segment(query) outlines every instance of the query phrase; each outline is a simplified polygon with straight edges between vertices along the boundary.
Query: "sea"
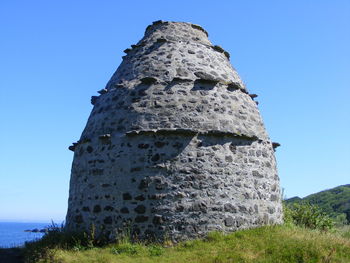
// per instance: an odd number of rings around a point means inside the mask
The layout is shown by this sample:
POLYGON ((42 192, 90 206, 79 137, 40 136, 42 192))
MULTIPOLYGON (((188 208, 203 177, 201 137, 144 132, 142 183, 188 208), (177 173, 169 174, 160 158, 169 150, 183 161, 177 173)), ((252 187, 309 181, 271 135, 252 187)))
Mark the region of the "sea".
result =
POLYGON ((40 230, 48 227, 51 223, 32 223, 12 222, 0 222, 0 248, 9 248, 14 247, 23 246, 26 241, 31 241, 39 239, 45 234, 43 233, 25 232, 25 230, 29 230, 38 229, 40 230))

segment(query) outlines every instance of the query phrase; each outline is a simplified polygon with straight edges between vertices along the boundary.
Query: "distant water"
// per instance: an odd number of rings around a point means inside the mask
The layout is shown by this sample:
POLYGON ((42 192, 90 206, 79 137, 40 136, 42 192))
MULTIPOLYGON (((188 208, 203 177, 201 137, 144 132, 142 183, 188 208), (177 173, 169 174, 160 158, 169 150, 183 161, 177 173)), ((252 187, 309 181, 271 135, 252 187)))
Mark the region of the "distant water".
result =
POLYGON ((41 233, 24 232, 24 230, 41 229, 45 228, 52 224, 48 223, 26 223, 6 222, 0 222, 0 248, 7 248, 12 247, 19 246, 23 245, 26 241, 30 241, 39 239, 45 234, 41 233))

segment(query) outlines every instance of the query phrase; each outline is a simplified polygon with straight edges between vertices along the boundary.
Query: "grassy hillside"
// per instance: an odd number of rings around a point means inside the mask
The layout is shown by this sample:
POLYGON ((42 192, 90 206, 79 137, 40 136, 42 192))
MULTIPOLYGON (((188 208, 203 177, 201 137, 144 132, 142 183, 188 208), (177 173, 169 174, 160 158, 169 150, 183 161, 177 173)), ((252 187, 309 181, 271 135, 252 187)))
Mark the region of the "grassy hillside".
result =
POLYGON ((131 262, 135 263, 168 262, 181 262, 192 263, 198 262, 202 263, 211 262, 243 262, 266 263, 270 262, 289 263, 315 262, 319 263, 323 262, 327 263, 334 262, 350 262, 350 238, 339 234, 322 232, 288 225, 280 226, 269 226, 253 229, 240 231, 226 235, 219 233, 211 233, 206 239, 190 241, 171 246, 166 247, 154 244, 148 246, 141 244, 133 244, 126 241, 100 248, 86 248, 77 246, 70 250, 62 249, 49 249, 41 262, 78 263, 78 262, 91 263, 98 263, 102 262, 111 263, 126 263, 131 262))
POLYGON ((338 219, 345 218, 349 224, 350 222, 350 184, 347 185, 339 186, 331 189, 322 191, 308 196, 304 198, 294 197, 286 200, 286 203, 296 203, 307 202, 316 205, 320 208, 326 213, 335 218, 338 217, 338 219))

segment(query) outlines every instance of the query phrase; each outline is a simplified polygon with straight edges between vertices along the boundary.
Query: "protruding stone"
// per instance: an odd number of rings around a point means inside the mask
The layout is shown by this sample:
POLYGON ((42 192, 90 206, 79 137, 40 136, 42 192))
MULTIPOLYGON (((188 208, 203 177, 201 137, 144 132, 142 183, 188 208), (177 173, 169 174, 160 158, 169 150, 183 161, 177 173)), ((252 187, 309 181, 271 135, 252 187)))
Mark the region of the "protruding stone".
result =
POLYGON ((249 96, 253 99, 259 96, 256 94, 249 94, 249 96))
POLYGON ((228 58, 226 59, 230 59, 230 55, 229 52, 225 51, 222 53, 228 58))
POLYGON ((99 138, 99 139, 103 140, 107 140, 111 138, 111 134, 102 134, 104 135, 100 135, 99 138))
POLYGON ((133 49, 128 48, 123 51, 123 52, 127 54, 133 49))
POLYGON ((223 53, 225 51, 221 46, 217 45, 216 45, 212 47, 214 50, 220 52, 218 53, 223 53))
POLYGON ((277 149, 276 148, 281 146, 280 143, 276 142, 272 142, 273 149, 277 149))
POLYGON ((227 89, 230 91, 241 90, 242 88, 238 83, 234 82, 231 82, 227 84, 227 89))
POLYGON ((164 38, 158 38, 156 42, 159 43, 163 43, 168 41, 164 38))
POLYGON ((197 77, 198 77, 198 79, 214 83, 215 84, 219 82, 220 80, 218 79, 214 76, 206 72, 198 71, 193 74, 197 77))
POLYGON ((103 94, 107 93, 109 91, 106 89, 102 89, 97 92, 102 95, 103 94))
POLYGON ((157 79, 152 77, 145 77, 141 79, 140 78, 141 83, 146 84, 152 84, 157 82, 157 79))
POLYGON ((191 27, 199 30, 205 33, 208 38, 208 32, 200 26, 195 24, 191 24, 191 27))
POLYGON ((91 96, 91 104, 94 105, 95 105, 98 99, 98 96, 91 96))
POLYGON ((74 145, 72 145, 68 147, 68 149, 74 152, 75 151, 75 147, 77 146, 74 145))

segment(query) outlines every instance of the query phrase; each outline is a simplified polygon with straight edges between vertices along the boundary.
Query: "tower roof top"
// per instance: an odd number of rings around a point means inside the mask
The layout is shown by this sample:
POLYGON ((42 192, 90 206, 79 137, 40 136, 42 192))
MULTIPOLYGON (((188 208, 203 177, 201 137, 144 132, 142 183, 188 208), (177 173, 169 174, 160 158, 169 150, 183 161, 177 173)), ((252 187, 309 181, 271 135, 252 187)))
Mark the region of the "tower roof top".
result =
POLYGON ((125 50, 123 61, 111 78, 105 89, 101 91, 101 96, 93 98, 94 109, 91 114, 90 119, 82 136, 89 138, 103 134, 116 132, 123 133, 157 130, 172 130, 204 133, 213 131, 219 134, 227 134, 252 137, 262 139, 268 138, 257 108, 256 104, 248 94, 239 76, 230 63, 228 53, 222 48, 211 43, 205 30, 199 26, 189 23, 156 21, 146 29, 144 37, 136 44, 125 50))
POLYGON ((171 81, 175 78, 194 80, 202 78, 228 84, 232 83, 244 90, 244 85, 236 71, 231 65, 229 59, 229 53, 219 46, 212 44, 208 38, 208 34, 203 28, 198 25, 182 22, 172 22, 156 21, 146 29, 144 37, 136 44, 125 50, 126 56, 123 57, 123 61, 108 83, 107 89, 114 85, 132 81, 138 79, 151 76, 163 81, 171 81))

